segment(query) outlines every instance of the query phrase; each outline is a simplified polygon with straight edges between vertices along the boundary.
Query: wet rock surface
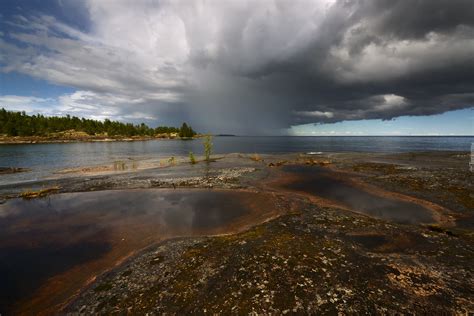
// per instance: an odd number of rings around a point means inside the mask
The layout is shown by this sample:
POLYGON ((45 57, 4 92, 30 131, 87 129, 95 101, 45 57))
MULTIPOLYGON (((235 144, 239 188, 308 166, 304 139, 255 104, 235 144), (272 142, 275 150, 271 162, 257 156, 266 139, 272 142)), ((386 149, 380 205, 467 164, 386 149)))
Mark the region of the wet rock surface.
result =
POLYGON ((431 314, 472 312, 474 308, 472 299, 474 284, 472 265, 474 253, 472 236, 452 237, 415 226, 388 223, 336 209, 319 207, 296 197, 288 207, 288 214, 239 234, 219 237, 170 240, 159 245, 128 262, 117 270, 101 278, 68 308, 67 312, 82 314, 119 314, 125 312, 136 314, 163 314, 214 313, 229 314, 266 313, 277 314, 300 313, 425 313, 431 314))
MULTIPOLYGON (((238 314, 351 313, 388 314, 405 313, 428 314, 465 314, 474 312, 474 236, 471 224, 472 212, 472 174, 468 170, 469 155, 464 153, 419 153, 415 154, 325 154, 320 158, 330 162, 324 166, 378 187, 437 203, 445 207, 455 222, 426 225, 389 222, 335 207, 325 207, 306 197, 296 193, 288 193, 280 200, 286 214, 241 233, 232 235, 168 240, 145 251, 99 279, 79 296, 65 311, 72 314, 189 314, 238 314)), ((254 163, 262 178, 266 168, 279 169, 276 162, 322 166, 318 163, 306 163, 308 156, 263 157, 254 163)), ((244 183, 266 190, 249 177, 244 183)))
POLYGON ((116 172, 105 174, 89 174, 70 176, 57 175, 55 178, 23 183, 0 185, 0 200, 18 197, 24 192, 39 190, 50 187, 56 187, 60 188, 57 193, 92 191, 120 189, 172 188, 207 188, 236 189, 250 186, 248 181, 266 174, 265 170, 257 170, 255 165, 246 160, 230 158, 225 160, 208 163, 203 162, 193 165, 186 163, 163 167, 153 167, 138 171, 116 172))
MULTIPOLYGON (((275 155, 228 155, 211 163, 188 164, 180 162, 173 166, 155 167, 129 172, 115 172, 108 174, 59 175, 55 178, 0 187, 0 204, 32 188, 60 187, 56 193, 146 188, 197 188, 218 189, 243 189, 273 195, 278 200, 277 213, 284 215, 237 234, 173 239, 154 245, 98 278, 60 313, 81 314, 212 314, 240 314, 349 313, 392 314, 396 313, 461 314, 474 312, 474 277, 472 265, 474 261, 474 233, 473 174, 469 170, 469 153, 432 152, 395 154, 333 153, 275 155), (284 167, 293 165, 324 169, 339 178, 349 179, 345 183, 370 192, 373 188, 393 194, 390 198, 404 197, 411 203, 426 202, 423 207, 431 205, 437 222, 426 224, 415 222, 405 224, 363 215, 353 209, 323 202, 317 191, 292 190, 269 185, 271 179, 285 177, 284 167)), ((380 197, 387 197, 379 192, 373 193, 380 197)), ((337 201, 337 196, 327 196, 337 201)))
POLYGON ((469 170, 470 154, 461 152, 422 152, 420 153, 388 154, 384 155, 361 155, 355 159, 348 159, 342 156, 337 168, 354 172, 365 181, 392 191, 406 194, 436 203, 449 209, 456 222, 456 227, 474 229, 474 173, 469 170))

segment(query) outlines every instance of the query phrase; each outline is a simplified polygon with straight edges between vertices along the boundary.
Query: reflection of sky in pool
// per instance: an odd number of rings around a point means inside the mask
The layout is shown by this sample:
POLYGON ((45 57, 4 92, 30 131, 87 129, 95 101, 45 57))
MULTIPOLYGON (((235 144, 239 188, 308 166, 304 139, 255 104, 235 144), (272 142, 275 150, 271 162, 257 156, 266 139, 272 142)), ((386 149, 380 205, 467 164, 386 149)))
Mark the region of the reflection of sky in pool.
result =
POLYGON ((417 204, 394 199, 386 198, 370 193, 349 184, 343 181, 330 176, 328 172, 323 169, 313 166, 285 166, 284 170, 292 173, 301 174, 297 181, 294 181, 286 185, 287 188, 308 193, 330 200, 335 201, 349 208, 375 217, 400 223, 428 223, 433 222, 433 218, 429 210, 417 204))
POLYGON ((249 212, 248 200, 255 197, 252 193, 200 190, 152 190, 103 191, 52 195, 44 199, 25 200, 13 199, 0 206, 0 313, 10 309, 12 304, 33 294, 46 279, 80 265, 110 254, 116 246, 130 245, 123 249, 130 251, 143 247, 163 237, 211 233, 230 224, 238 218, 249 212))

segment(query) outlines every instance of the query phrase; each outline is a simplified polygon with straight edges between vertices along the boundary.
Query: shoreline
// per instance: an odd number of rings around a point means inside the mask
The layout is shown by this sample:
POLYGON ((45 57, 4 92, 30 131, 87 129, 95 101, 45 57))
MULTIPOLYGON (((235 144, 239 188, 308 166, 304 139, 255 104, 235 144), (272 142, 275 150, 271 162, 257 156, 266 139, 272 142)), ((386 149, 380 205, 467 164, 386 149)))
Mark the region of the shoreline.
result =
MULTIPOLYGON (((25 137, 16 136, 14 137, 0 137, 0 145, 30 144, 41 144, 58 143, 99 142, 128 142, 139 141, 162 140, 189 140, 178 137, 151 137, 146 136, 134 137, 107 137, 95 136, 74 138, 62 137, 43 137, 39 136, 25 137)), ((193 137, 192 139, 200 138, 198 137, 193 137)))
MULTIPOLYGON (((43 180, 39 186, 60 185, 57 193, 144 189, 171 189, 177 193, 192 189, 218 191, 222 189, 237 192, 243 190, 280 195, 279 202, 286 211, 261 223, 249 223, 243 231, 226 234, 181 237, 159 241, 132 255, 119 265, 111 267, 80 291, 79 295, 61 311, 75 313, 109 313, 117 307, 124 308, 130 303, 136 313, 150 311, 146 298, 158 303, 158 311, 175 313, 207 311, 226 313, 237 310, 242 313, 274 310, 281 313, 291 306, 298 306, 298 302, 284 294, 299 288, 291 282, 280 289, 274 285, 268 285, 280 298, 265 292, 271 302, 258 307, 239 283, 226 281, 226 272, 219 267, 240 267, 248 271, 258 271, 243 279, 262 279, 258 265, 272 267, 272 257, 285 256, 303 258, 303 253, 314 261, 300 263, 303 267, 330 271, 333 278, 342 282, 342 272, 334 268, 340 264, 347 265, 339 260, 341 255, 364 276, 369 277, 372 270, 378 271, 374 281, 386 280, 375 287, 391 295, 378 298, 370 296, 361 285, 362 279, 343 285, 358 295, 339 294, 333 303, 317 290, 309 290, 311 282, 305 286, 311 294, 297 294, 312 311, 327 312, 350 306, 356 312, 372 310, 371 302, 377 302, 391 311, 418 311, 413 303, 416 299, 429 311, 460 311, 461 303, 469 301, 469 297, 459 291, 460 282, 468 279, 470 249, 474 242, 474 216, 469 195, 472 185, 473 174, 469 172, 469 152, 425 152, 392 154, 370 153, 324 153, 320 155, 291 154, 281 155, 261 155, 235 154, 223 155, 209 164, 202 162, 192 166, 182 157, 176 164, 162 167, 150 165, 146 169, 101 173, 86 167, 78 169, 74 177, 43 180), (336 179, 348 178, 344 183, 389 199, 405 200, 434 210, 449 220, 437 220, 431 224, 405 224, 377 218, 334 203, 326 203, 320 198, 305 192, 285 191, 271 183, 275 180, 290 180, 286 166, 296 165, 315 170, 324 170, 336 179), (221 293, 244 291, 242 296, 224 298, 209 290, 204 290, 205 300, 183 298, 192 297, 198 283, 194 277, 225 286, 221 293), (326 261, 334 260, 335 266, 321 265, 318 258, 312 258, 309 253, 323 253, 326 261), (155 268, 168 272, 169 276, 160 276, 148 262, 156 257, 162 258, 155 268), (112 299, 124 294, 123 286, 128 296, 137 298, 136 302, 112 299), (165 292, 149 292, 149 278, 165 292), (439 301, 438 292, 457 302, 454 306, 444 300, 439 301), (379 265, 388 271, 396 270, 403 279, 389 273, 381 273, 379 265), (410 274, 421 278, 431 278, 428 283, 411 279, 410 274), (432 273, 441 267, 446 275, 440 278, 432 273), (317 247, 313 249, 313 245, 329 243, 326 250, 317 247), (173 283, 180 288, 186 284, 183 291, 173 292, 173 283), (393 295, 403 309, 389 302, 393 295), (278 305, 279 300, 293 302, 286 307, 278 305), (368 296, 372 297, 370 301, 352 300, 368 296), (190 264, 189 260, 198 262, 201 268, 190 264), (143 300, 134 296, 144 292, 143 300), (237 302, 246 302, 251 310, 237 302), (430 297, 419 294, 431 291, 430 297), (463 255, 456 263, 451 260, 463 255), (231 254, 224 249, 235 249, 231 254), (178 311, 172 306, 184 307, 178 311), (206 301, 213 302, 213 306, 207 305, 206 301), (375 257, 385 261, 375 262, 375 257), (437 290, 427 289, 426 284, 437 290), (327 249, 339 255, 327 253, 327 249), (311 306, 311 301, 320 303, 311 306)), ((319 273, 304 276, 321 284, 320 290, 331 291, 325 284, 327 276, 319 273)), ((278 265, 283 273, 290 273, 292 268, 278 265)), ((19 185, 12 190, 20 193, 26 186, 19 185)), ((5 191, 0 188, 0 196, 5 197, 5 191)), ((264 285, 260 280, 255 288, 264 285)), ((240 272, 236 270, 234 274, 239 278, 240 272)))
MULTIPOLYGON (((158 136, 133 136, 129 137, 125 136, 110 136, 110 137, 101 135, 77 136, 0 136, 0 145, 19 144, 37 144, 60 143, 94 142, 122 142, 157 140, 185 140, 198 139, 204 136, 199 134, 190 138, 182 138, 178 136, 168 136, 164 135, 158 136)), ((320 135, 316 136, 312 135, 290 135, 268 136, 256 136, 225 135, 217 135, 213 135, 213 137, 238 137, 272 137, 295 138, 377 138, 474 138, 472 135, 438 135, 434 136, 424 135, 401 135, 397 136, 391 135, 371 135, 365 136, 345 135, 336 135, 332 136, 326 135, 320 135)))

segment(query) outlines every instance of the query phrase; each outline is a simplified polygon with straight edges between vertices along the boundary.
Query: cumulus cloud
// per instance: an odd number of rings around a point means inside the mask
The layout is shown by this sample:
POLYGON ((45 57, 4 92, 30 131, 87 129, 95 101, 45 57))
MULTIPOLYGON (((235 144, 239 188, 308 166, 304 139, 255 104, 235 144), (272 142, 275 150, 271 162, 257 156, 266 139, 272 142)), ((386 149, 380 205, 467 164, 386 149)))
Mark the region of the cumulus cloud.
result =
POLYGON ((54 112, 55 109, 51 108, 51 103, 54 103, 55 100, 51 98, 43 98, 27 96, 7 95, 0 95, 0 106, 13 111, 24 111, 28 113, 37 113, 48 114, 54 112))
POLYGON ((0 95, 0 107, 13 111, 23 111, 30 115, 39 114, 50 116, 62 116, 69 115, 94 119, 101 120, 109 119, 137 123, 146 122, 152 124, 159 122, 163 124, 167 122, 149 113, 148 108, 143 107, 142 100, 134 100, 115 95, 111 95, 100 93, 96 93, 89 91, 78 90, 73 93, 60 95, 56 98, 45 98, 25 96, 9 95, 0 95), (134 104, 138 105, 134 108, 129 107, 134 104))
POLYGON ((63 95, 58 98, 58 110, 63 113, 80 116, 84 116, 90 118, 102 120, 106 119, 134 121, 141 121, 145 120, 150 121, 156 121, 157 117, 145 112, 140 111, 140 106, 143 102, 143 99, 135 99, 114 94, 97 93, 89 91, 79 91, 63 95))
POLYGON ((105 117, 110 116, 127 120, 143 119, 174 123, 187 119, 200 130, 246 133, 268 133, 297 124, 378 118, 389 119, 403 115, 427 115, 474 106, 474 7, 471 0, 421 0, 417 1, 349 0, 179 1, 127 0, 109 1, 89 0, 84 3, 90 25, 86 33, 45 12, 28 16, 12 16, 8 21, 9 28, 0 39, 0 69, 4 72, 15 71, 78 89, 76 93, 61 97, 58 103, 62 111, 105 117))

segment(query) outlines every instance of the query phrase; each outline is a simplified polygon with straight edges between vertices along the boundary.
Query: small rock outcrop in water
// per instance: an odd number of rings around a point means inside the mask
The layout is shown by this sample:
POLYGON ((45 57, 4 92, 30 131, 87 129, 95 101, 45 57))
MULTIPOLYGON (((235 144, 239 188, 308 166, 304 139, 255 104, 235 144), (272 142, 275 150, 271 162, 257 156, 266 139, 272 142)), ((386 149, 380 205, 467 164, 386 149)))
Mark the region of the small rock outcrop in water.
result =
POLYGON ((27 168, 11 167, 0 167, 0 175, 5 174, 12 174, 14 173, 27 172, 31 170, 27 168))

